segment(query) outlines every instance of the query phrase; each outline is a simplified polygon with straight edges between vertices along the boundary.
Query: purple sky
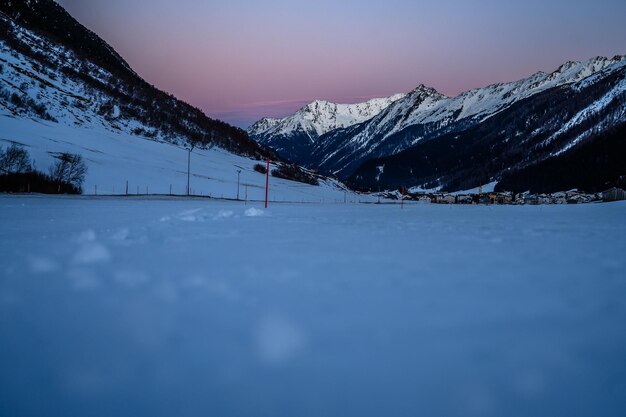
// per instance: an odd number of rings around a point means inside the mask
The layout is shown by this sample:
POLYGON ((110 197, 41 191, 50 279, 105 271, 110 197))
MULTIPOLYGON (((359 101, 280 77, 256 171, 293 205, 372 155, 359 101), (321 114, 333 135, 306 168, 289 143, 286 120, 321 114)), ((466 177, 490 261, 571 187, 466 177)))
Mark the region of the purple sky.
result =
POLYGON ((517 80, 540 70, 551 71, 567 60, 584 60, 598 55, 609 56, 626 53, 626 0, 573 1, 569 0, 527 0, 523 1, 467 0, 418 1, 414 0, 258 0, 57 0, 78 20, 104 38, 149 82, 201 108, 210 116, 244 127, 264 116, 285 116, 316 98, 342 102, 352 102, 409 91, 422 83, 449 95, 497 82, 517 80))

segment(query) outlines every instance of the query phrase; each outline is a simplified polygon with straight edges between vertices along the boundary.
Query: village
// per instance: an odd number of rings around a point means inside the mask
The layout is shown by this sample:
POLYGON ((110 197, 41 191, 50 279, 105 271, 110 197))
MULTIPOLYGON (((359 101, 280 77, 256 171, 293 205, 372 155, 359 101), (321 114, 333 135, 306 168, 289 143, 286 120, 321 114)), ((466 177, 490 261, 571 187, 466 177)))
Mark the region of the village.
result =
POLYGON ((411 201, 423 203, 446 204, 470 204, 523 205, 568 204, 576 204, 598 202, 606 202, 626 200, 626 190, 614 187, 600 193, 587 193, 575 190, 565 191, 548 194, 532 194, 528 192, 520 193, 506 192, 462 193, 430 193, 424 192, 414 193, 403 190, 396 190, 392 192, 386 192, 378 193, 379 198, 393 199, 403 201, 411 201))

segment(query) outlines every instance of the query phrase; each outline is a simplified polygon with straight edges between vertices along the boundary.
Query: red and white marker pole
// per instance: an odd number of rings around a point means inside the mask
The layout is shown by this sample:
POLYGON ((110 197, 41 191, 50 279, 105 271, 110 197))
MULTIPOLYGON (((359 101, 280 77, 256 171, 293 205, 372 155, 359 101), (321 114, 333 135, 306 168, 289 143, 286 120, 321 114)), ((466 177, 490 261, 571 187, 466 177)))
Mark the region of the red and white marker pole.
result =
POLYGON ((267 210, 268 205, 268 201, 269 181, 270 161, 269 155, 267 159, 266 176, 266 181, 265 200, 265 207, 267 210))

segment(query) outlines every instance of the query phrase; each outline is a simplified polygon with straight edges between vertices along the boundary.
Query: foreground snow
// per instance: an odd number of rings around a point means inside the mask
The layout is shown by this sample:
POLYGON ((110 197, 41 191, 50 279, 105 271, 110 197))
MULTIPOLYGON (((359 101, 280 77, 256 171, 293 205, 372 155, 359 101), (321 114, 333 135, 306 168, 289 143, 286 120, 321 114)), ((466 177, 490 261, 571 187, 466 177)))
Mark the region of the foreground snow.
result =
POLYGON ((626 259, 626 203, 567 206, 474 206, 398 205, 312 204, 273 204, 268 211, 256 205, 208 200, 40 197, 0 196, 0 415, 41 416, 520 416, 614 416, 626 413, 626 259))

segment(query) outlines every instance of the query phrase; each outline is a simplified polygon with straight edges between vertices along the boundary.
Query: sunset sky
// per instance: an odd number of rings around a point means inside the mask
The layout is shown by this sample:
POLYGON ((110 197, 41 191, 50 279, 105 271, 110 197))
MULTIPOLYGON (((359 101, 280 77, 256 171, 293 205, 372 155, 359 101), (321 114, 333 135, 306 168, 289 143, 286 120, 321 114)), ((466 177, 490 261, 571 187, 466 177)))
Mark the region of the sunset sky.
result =
POLYGON ((492 0, 463 1, 459 0, 424 1, 408 0, 308 0, 222 1, 200 0, 57 0, 78 20, 104 38, 149 82, 201 108, 210 116, 244 127, 264 116, 285 116, 315 98, 339 102, 356 102, 408 91, 422 83, 451 96, 475 87, 522 78, 540 70, 551 71, 567 60, 584 60, 598 55, 609 56, 626 53, 626 0, 577 1, 555 0, 498 1, 492 0))

